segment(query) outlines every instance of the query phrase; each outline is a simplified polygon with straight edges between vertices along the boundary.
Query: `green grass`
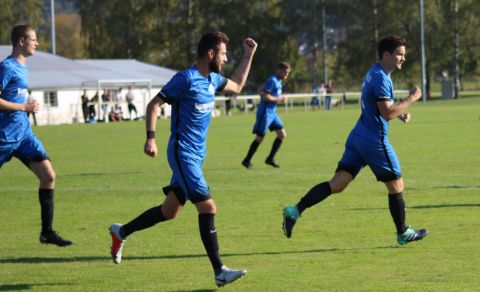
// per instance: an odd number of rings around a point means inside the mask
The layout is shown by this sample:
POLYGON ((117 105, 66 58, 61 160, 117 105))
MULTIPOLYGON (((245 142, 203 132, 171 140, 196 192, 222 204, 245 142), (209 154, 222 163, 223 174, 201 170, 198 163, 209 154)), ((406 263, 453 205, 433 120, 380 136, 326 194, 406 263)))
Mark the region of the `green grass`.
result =
MULTIPOLYGON (((406 188, 404 194, 407 204, 407 221, 414 227, 427 227, 431 233, 426 239, 400 248, 396 246, 394 226, 389 213, 386 187, 377 182, 369 169, 364 169, 344 193, 335 195, 304 213, 290 240, 283 237, 281 229, 281 207, 294 203, 315 184, 330 178, 343 151, 344 141, 359 115, 359 108, 353 105, 327 112, 304 112, 300 110, 281 115, 289 135, 276 157, 281 169, 273 169, 263 163, 275 136, 269 133, 253 160, 254 168, 248 171, 241 167, 240 162, 253 138, 251 131, 255 116, 241 114, 213 119, 209 133, 208 155, 203 169, 218 207, 216 223, 224 262, 234 268, 247 268, 249 276, 221 290, 231 291, 478 291, 480 284, 480 218, 479 148, 480 142, 480 98, 470 98, 451 101, 436 101, 412 106, 412 123, 406 125, 394 120, 391 124, 390 137, 402 164, 406 188)), ((141 122, 90 125, 37 127, 35 131, 48 150, 57 173, 55 229, 76 243, 71 247, 60 248, 38 244, 40 225, 36 178, 17 160, 12 160, 0 169, 0 290, 89 291, 207 291, 215 289, 211 268, 199 237, 196 209, 189 203, 177 219, 133 235, 126 244, 123 263, 114 266, 109 255, 110 239, 106 228, 113 222, 126 222, 163 200, 161 188, 169 183, 170 171, 164 155, 170 121, 160 121, 157 138, 161 155, 153 160, 143 154, 144 126, 141 122)))

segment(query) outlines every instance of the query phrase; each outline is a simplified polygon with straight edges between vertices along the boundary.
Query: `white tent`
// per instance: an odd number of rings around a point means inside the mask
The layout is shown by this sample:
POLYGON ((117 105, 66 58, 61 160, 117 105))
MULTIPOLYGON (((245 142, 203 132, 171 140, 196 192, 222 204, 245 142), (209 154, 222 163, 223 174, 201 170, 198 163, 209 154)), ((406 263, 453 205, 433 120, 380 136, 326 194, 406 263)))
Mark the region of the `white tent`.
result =
MULTIPOLYGON (((143 112, 147 100, 154 94, 151 90, 157 91, 172 78, 176 71, 164 67, 152 65, 134 60, 73 60, 63 57, 43 52, 37 51, 35 55, 27 59, 27 65, 29 69, 29 86, 34 97, 40 101, 42 110, 37 115, 40 124, 54 124, 79 122, 78 114, 80 103, 80 98, 83 89, 88 89, 90 97, 93 92, 103 88, 114 89, 121 87, 133 86, 143 98, 139 105, 143 112)), ((0 60, 11 54, 12 46, 0 46, 0 60)))
MULTIPOLYGON (((151 87, 161 87, 169 81, 176 72, 174 70, 159 66, 149 64, 135 60, 126 60, 122 59, 116 60, 105 60, 75 60, 75 62, 83 65, 97 68, 99 70, 105 70, 114 72, 122 76, 124 80, 140 79, 145 80, 151 80, 151 87)), ((104 77, 103 80, 108 79, 104 77)))

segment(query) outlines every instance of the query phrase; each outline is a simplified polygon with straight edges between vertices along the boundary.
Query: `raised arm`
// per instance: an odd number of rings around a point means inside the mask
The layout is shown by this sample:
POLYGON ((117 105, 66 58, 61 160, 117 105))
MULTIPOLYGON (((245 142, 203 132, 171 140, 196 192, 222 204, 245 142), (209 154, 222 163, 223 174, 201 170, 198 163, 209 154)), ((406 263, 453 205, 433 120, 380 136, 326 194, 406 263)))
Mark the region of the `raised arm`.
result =
POLYGON ((381 101, 377 102, 377 106, 379 110, 381 115, 388 121, 403 115, 408 107, 420 98, 421 94, 420 88, 416 87, 410 90, 409 96, 400 102, 395 104, 390 101, 381 101))
POLYGON ((144 145, 144 153, 150 157, 154 157, 158 154, 158 150, 156 145, 155 136, 156 126, 159 109, 160 106, 165 103, 161 98, 158 93, 149 103, 146 110, 146 135, 147 135, 145 144, 144 145))
POLYGON ((250 69, 253 57, 257 47, 257 43, 251 38, 247 38, 243 41, 244 55, 242 60, 234 73, 231 78, 227 80, 227 83, 223 91, 236 94, 239 94, 243 88, 247 79, 250 69))

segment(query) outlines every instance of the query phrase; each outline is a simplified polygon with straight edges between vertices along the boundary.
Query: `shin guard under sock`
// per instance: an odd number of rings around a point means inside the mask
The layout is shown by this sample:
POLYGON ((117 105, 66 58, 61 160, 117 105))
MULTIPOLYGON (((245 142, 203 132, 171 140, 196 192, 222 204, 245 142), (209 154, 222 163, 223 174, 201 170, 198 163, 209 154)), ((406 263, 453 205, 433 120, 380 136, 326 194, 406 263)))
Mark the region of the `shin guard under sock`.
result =
POLYGON ((308 208, 320 202, 325 199, 329 196, 331 195, 331 188, 329 182, 323 182, 313 187, 300 201, 297 205, 298 210, 300 214, 307 208, 308 208))
POLYGON ((220 258, 218 242, 216 230, 214 224, 214 218, 215 214, 199 214, 198 217, 199 227, 201 238, 208 256, 210 260, 215 273, 216 274, 221 273, 222 262, 220 258))
POLYGON ((403 198, 403 194, 402 192, 394 194, 390 194, 388 195, 389 205, 390 212, 397 230, 398 235, 399 234, 403 234, 406 230, 407 228, 405 223, 406 217, 405 206, 405 202, 403 198))
POLYGON ((128 223, 124 225, 121 229, 121 236, 125 238, 134 232, 142 230, 153 226, 160 222, 168 220, 166 219, 161 210, 161 204, 148 210, 143 213, 128 223))
POLYGON ((45 234, 53 231, 53 226, 52 228, 54 213, 54 189, 47 189, 39 188, 39 200, 41 208, 42 233, 45 234))

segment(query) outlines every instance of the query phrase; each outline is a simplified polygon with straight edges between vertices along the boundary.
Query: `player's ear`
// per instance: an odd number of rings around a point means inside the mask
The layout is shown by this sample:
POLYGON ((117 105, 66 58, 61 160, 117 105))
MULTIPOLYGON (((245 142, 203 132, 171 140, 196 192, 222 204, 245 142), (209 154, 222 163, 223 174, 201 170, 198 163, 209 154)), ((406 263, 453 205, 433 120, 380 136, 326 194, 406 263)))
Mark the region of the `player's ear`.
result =
POLYGON ((19 46, 23 46, 25 41, 25 38, 24 37, 20 37, 17 42, 18 47, 19 46))
POLYGON ((215 56, 215 50, 211 49, 207 52, 207 56, 210 57, 208 58, 213 60, 215 56))
POLYGON ((391 53, 387 51, 385 51, 382 56, 382 59, 386 59, 391 56, 391 53))

